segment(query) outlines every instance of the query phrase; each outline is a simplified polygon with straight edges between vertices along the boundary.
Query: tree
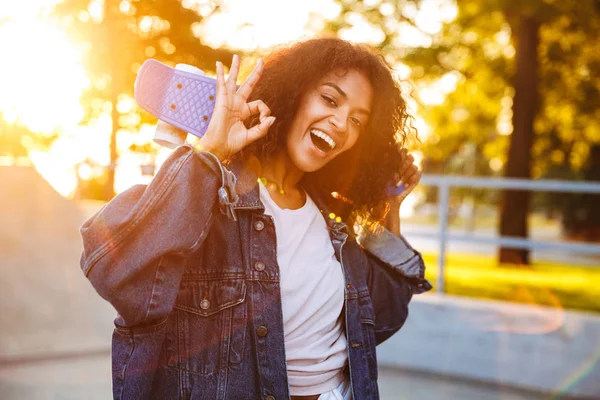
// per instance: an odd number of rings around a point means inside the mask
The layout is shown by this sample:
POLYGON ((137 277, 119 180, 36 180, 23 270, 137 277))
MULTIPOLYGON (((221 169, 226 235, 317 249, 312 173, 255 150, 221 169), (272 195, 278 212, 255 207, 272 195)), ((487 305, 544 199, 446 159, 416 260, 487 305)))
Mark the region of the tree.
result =
MULTIPOLYGON (((512 124, 514 128, 511 138, 505 171, 505 176, 511 178, 523 178, 527 179, 531 177, 531 150, 534 134, 533 128, 538 106, 538 64, 539 22, 534 15, 519 15, 516 25, 511 27, 513 32, 517 32, 516 37, 516 70, 514 78, 514 92, 512 124)), ((528 237, 528 231, 527 219, 529 212, 529 191, 505 191, 501 207, 500 224, 500 234, 504 236, 513 236, 528 237)), ((529 250, 501 247, 499 253, 499 263, 529 264, 529 250)))
POLYGON ((0 113, 0 157, 9 157, 14 158, 27 156, 27 150, 22 142, 26 138, 30 137, 31 133, 25 128, 19 125, 13 123, 9 124, 4 120, 2 111, 0 113))
POLYGON ((35 133, 18 121, 11 122, 7 122, 4 117, 4 113, 0 111, 0 157, 8 157, 12 158, 27 157, 28 151, 32 148, 39 150, 48 150, 53 142, 57 139, 59 133, 56 131, 48 133, 35 133))
POLYGON ((181 63, 191 64, 207 71, 213 71, 217 60, 228 62, 232 55, 228 50, 214 49, 204 44, 194 33, 195 26, 217 6, 198 5, 194 2, 174 0, 167 1, 149 0, 103 0, 66 0, 55 8, 55 14, 61 18, 64 26, 72 35, 80 40, 86 51, 86 68, 93 83, 82 99, 86 112, 85 123, 90 123, 101 114, 110 109, 112 124, 110 143, 110 163, 104 199, 111 199, 114 195, 114 174, 118 157, 117 138, 119 130, 124 128, 134 130, 151 118, 147 113, 138 114, 135 107, 119 107, 119 101, 132 98, 136 73, 143 62, 148 58, 154 58, 170 64, 181 63))
MULTIPOLYGON (((418 86, 452 78, 456 81, 455 90, 450 92, 442 104, 421 107, 421 113, 433 131, 425 140, 424 153, 434 161, 426 163, 446 171, 467 143, 474 143, 489 163, 477 163, 474 172, 485 175, 495 174, 503 168, 505 176, 525 178, 547 176, 560 164, 573 171, 581 170, 589 157, 589 147, 600 142, 600 44, 600 0, 570 1, 538 0, 525 2, 514 0, 481 1, 463 0, 455 4, 458 11, 455 18, 444 23, 438 32, 427 33, 417 11, 426 6, 431 7, 432 2, 403 0, 398 2, 341 1, 341 14, 327 26, 331 32, 342 33, 354 25, 367 23, 380 34, 370 35, 392 64, 400 61, 412 67, 410 79, 418 86), (421 35, 423 44, 406 45, 406 34, 421 35)), ((526 192, 507 191, 504 196, 499 229, 501 235, 526 237, 529 196, 526 192)), ((499 253, 500 262, 529 263, 529 253, 523 250, 504 248, 499 253)))

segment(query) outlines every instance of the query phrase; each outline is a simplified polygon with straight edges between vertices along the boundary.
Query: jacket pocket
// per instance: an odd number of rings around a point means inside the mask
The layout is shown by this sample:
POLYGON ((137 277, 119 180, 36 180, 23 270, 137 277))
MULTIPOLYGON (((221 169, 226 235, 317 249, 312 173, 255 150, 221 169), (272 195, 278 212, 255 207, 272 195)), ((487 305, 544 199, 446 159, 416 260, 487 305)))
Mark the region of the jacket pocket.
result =
POLYGON ((188 278, 184 276, 169 324, 165 345, 168 365, 179 369, 198 374, 208 374, 242 363, 246 337, 246 283, 244 279, 204 279, 188 278))

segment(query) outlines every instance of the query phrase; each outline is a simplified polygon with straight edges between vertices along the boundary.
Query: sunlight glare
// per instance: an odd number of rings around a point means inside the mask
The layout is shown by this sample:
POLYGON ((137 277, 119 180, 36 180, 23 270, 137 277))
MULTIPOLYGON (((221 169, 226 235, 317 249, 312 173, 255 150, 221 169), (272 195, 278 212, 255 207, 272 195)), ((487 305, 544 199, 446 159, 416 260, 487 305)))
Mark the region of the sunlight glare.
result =
POLYGON ((85 162, 90 162, 96 165, 108 165, 110 160, 108 141, 111 125, 110 115, 104 114, 89 126, 79 126, 70 128, 67 133, 60 136, 51 146, 47 152, 42 152, 35 150, 30 151, 30 158, 38 171, 54 188, 57 192, 66 197, 71 197, 76 190, 78 165, 85 162))
POLYGON ((19 20, 30 19, 38 15, 42 10, 49 9, 56 4, 63 0, 28 0, 26 1, 6 1, 0 2, 0 19, 19 20))
POLYGON ((439 105, 443 103, 445 99, 445 95, 436 88, 429 86, 430 87, 425 87, 419 90, 419 97, 424 104, 429 105, 439 105))
POLYGON ((202 36, 205 43, 214 47, 220 47, 224 45, 229 47, 248 51, 260 48, 265 48, 295 40, 303 35, 312 33, 304 30, 312 12, 332 18, 339 13, 339 7, 330 0, 281 1, 265 0, 256 0, 251 2, 246 0, 225 0, 221 7, 221 11, 210 16, 203 21, 195 32, 198 35, 202 36))
POLYGON ((457 84, 464 79, 464 76, 458 72, 455 71, 444 74, 437 83, 438 88, 441 92, 445 94, 449 94, 455 91, 457 84))
POLYGON ((98 22, 102 21, 104 14, 104 0, 91 0, 88 6, 88 12, 89 14, 95 22, 98 22))
POLYGON ((68 197, 72 195, 77 183, 76 175, 74 172, 74 166, 67 160, 59 155, 58 156, 54 153, 47 153, 35 150, 29 152, 29 156, 39 173, 55 190, 63 196, 68 197))
POLYGON ((18 121, 33 132, 49 133, 58 129, 76 125, 83 117, 83 110, 78 100, 83 90, 90 84, 83 68, 79 63, 79 54, 76 49, 63 33, 49 23, 29 24, 10 22, 0 26, 0 48, 4 54, 11 54, 11 62, 1 63, 0 68, 0 111, 8 116, 15 114, 14 122, 18 121))
MULTIPOLYGON (((0 27, 0 49, 11 56, 11 62, 0 65, 0 111, 7 122, 22 124, 34 132, 47 133, 59 131, 61 134, 46 153, 31 150, 31 159, 44 178, 66 197, 75 193, 78 167, 84 162, 105 166, 109 164, 110 104, 102 108, 105 114, 85 127, 77 126, 84 112, 78 100, 90 83, 81 64, 80 51, 66 35, 54 25, 52 19, 39 17, 60 0, 3 1, 0 5, 0 18, 6 21, 0 27)), ((312 16, 323 21, 337 17, 341 10, 340 4, 330 0, 283 1, 279 0, 225 0, 218 12, 202 20, 194 32, 201 35, 206 44, 216 47, 224 46, 250 51, 297 40, 317 33, 315 26, 307 25, 312 16)), ((431 35, 441 30, 440 21, 447 22, 457 16, 454 2, 446 0, 432 0, 430 5, 425 1, 419 9, 406 8, 402 13, 416 18, 420 30, 406 24, 398 24, 399 40, 393 43, 399 47, 428 46, 432 43, 431 35)), ((120 130, 118 150, 121 154, 116 176, 115 189, 119 192, 138 182, 150 179, 141 175, 140 164, 148 163, 148 155, 131 155, 126 146, 132 143, 134 133, 120 130)), ((352 41, 376 44, 384 40, 382 28, 370 24, 360 16, 351 16, 355 26, 341 35, 352 41)), ((86 11, 80 12, 79 19, 99 21, 103 18, 104 0, 91 0, 86 11)), ((379 7, 383 14, 393 13, 393 5, 377 0, 368 0, 369 7, 379 7)), ((429 104, 443 102, 443 94, 431 88, 425 95, 429 104)), ((126 112, 135 106, 130 98, 121 98, 117 106, 120 112, 126 112)), ((399 63, 395 68, 396 75, 403 79, 408 77, 411 68, 399 63)), ((416 125, 422 138, 429 134, 429 127, 417 116, 416 125)), ((208 0, 184 0, 185 5, 211 8, 208 0)), ((147 31, 157 28, 152 18, 140 22, 140 30, 147 31)), ((151 158, 159 165, 169 152, 162 150, 151 158)), ((129 11, 133 6, 132 0, 120 0, 121 11, 129 11)), ((154 127, 142 126, 143 136, 150 140, 154 127)), ((92 83, 99 91, 106 87, 106 82, 100 78, 92 83)), ((450 76, 443 83, 447 90, 456 84, 450 76)), ((91 171, 81 168, 82 178, 89 177, 91 171)), ((412 207, 407 206, 402 209, 410 214, 412 207)))
POLYGON ((393 43, 396 46, 400 48, 407 47, 430 47, 432 43, 431 35, 428 35, 410 24, 405 22, 398 23, 398 35, 394 38, 393 43))
POLYGON ((353 42, 367 43, 375 46, 381 43, 385 40, 385 33, 378 27, 374 26, 363 16, 357 13, 348 13, 347 20, 352 26, 351 28, 343 29, 339 32, 339 36, 343 39, 353 42))

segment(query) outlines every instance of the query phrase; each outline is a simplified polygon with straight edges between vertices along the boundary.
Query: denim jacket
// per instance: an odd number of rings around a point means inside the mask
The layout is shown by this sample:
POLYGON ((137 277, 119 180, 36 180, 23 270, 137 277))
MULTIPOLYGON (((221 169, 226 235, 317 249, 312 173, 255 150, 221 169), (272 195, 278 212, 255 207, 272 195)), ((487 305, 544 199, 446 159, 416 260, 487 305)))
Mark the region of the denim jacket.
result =
MULTIPOLYGON (((135 186, 117 196, 87 221, 81 229, 84 247, 80 265, 97 292, 118 310, 112 344, 113 395, 115 399, 289 399, 280 290, 280 277, 276 255, 276 238, 273 219, 265 213, 259 195, 256 176, 237 165, 229 172, 212 153, 194 151, 188 144, 175 150, 148 186, 135 186)), ((402 239, 386 231, 380 235, 364 237, 360 244, 349 236, 346 225, 329 218, 328 210, 322 208, 336 255, 342 266, 345 278, 344 318, 348 349, 348 366, 346 373, 350 380, 355 399, 378 399, 375 346, 399 330, 407 318, 409 301, 413 295, 430 289, 431 285, 424 279, 424 265, 421 256, 402 239)), ((320 208, 323 203, 316 192, 308 193, 320 208)))

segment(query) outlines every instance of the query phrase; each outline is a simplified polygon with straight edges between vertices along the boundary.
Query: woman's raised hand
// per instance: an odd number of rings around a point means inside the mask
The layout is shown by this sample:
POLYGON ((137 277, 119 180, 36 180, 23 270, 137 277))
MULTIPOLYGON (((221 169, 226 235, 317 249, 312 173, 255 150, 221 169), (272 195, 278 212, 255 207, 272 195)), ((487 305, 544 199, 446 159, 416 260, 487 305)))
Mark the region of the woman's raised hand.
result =
POLYGON ((249 144, 265 135, 276 118, 270 115, 270 110, 262 100, 253 101, 248 103, 247 101, 262 73, 263 67, 263 61, 259 61, 250 75, 238 89, 237 84, 240 62, 238 55, 234 55, 228 77, 224 77, 223 65, 218 61, 217 66, 217 86, 215 107, 206 133, 199 142, 199 148, 213 153, 221 160, 226 160, 249 144), (255 115, 259 115, 260 123, 249 129, 244 125, 244 121, 255 115))
POLYGON ((412 191, 418 184, 421 178, 421 172, 414 162, 414 157, 408 153, 406 149, 402 148, 400 151, 401 163, 400 169, 396 175, 396 180, 405 185, 405 187, 403 191, 390 199, 392 205, 396 205, 399 206, 402 202, 412 191))

